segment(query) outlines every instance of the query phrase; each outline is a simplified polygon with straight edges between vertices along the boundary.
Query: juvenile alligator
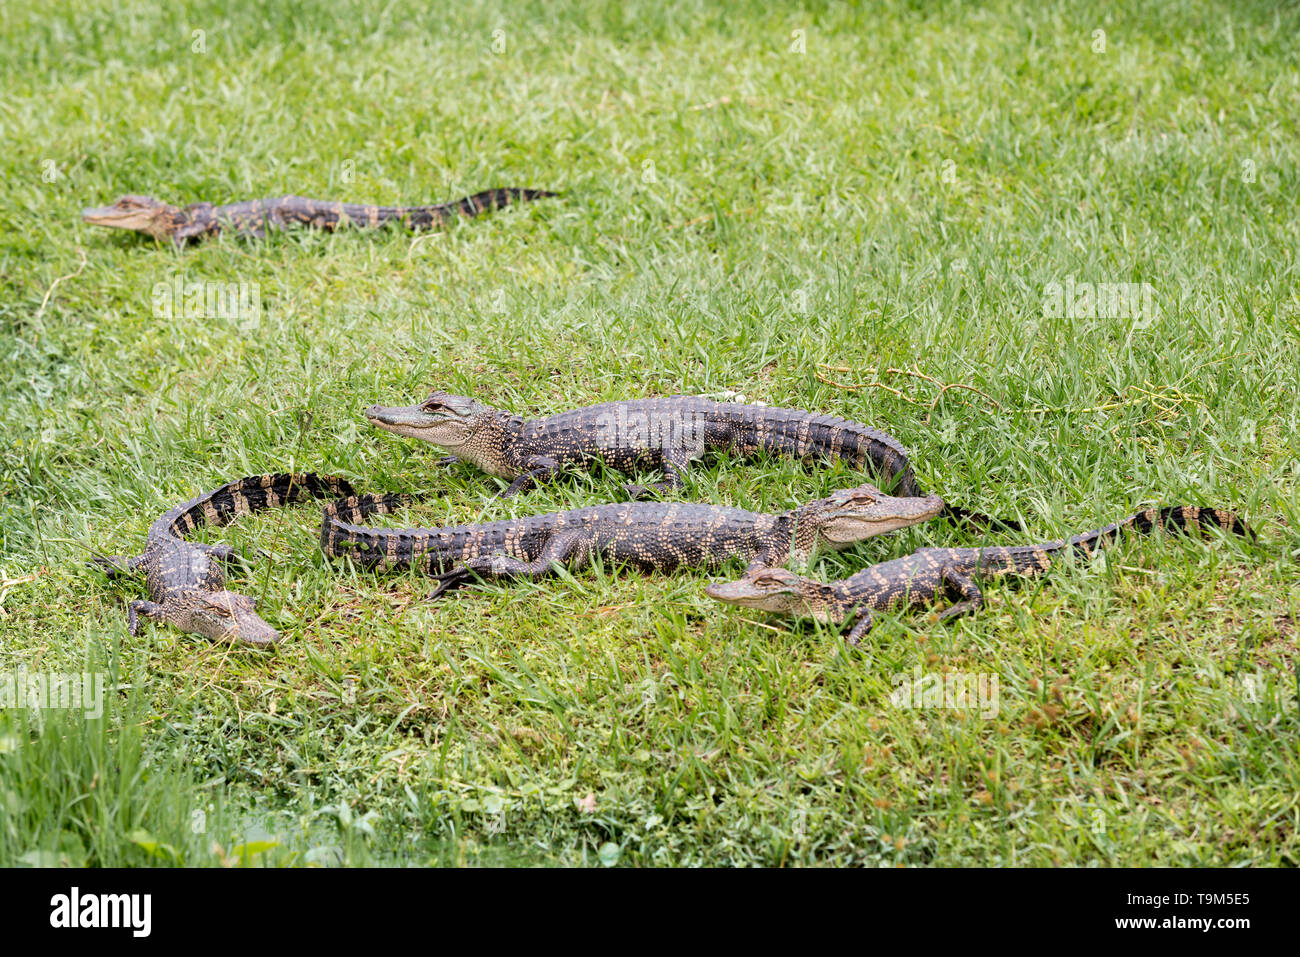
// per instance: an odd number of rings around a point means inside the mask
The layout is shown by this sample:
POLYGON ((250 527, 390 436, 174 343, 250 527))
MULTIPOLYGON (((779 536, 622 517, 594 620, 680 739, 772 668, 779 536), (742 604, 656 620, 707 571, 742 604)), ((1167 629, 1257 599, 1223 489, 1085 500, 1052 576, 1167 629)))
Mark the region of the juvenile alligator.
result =
MULTIPOLYGON (((888 479, 891 492, 904 497, 923 497, 905 448, 889 434, 850 420, 794 409, 720 402, 689 396, 610 402, 530 420, 488 406, 472 398, 434 390, 422 403, 407 407, 370 406, 364 414, 373 425, 402 436, 420 439, 453 453, 443 464, 463 460, 494 476, 512 480, 498 496, 507 497, 555 477, 566 467, 589 467, 596 459, 622 472, 661 467, 666 476, 659 489, 680 488, 690 462, 718 449, 750 457, 761 451, 806 459, 844 459, 860 469, 869 462, 888 479)), ((1016 524, 947 504, 943 511, 951 517, 1018 528, 1016 524)), ((647 488, 634 485, 627 489, 638 498, 647 488)))
POLYGON ((458 527, 385 529, 357 525, 368 514, 385 514, 412 502, 410 496, 374 494, 344 499, 326 507, 321 530, 322 549, 328 557, 348 557, 370 568, 413 567, 431 574, 441 582, 431 597, 478 577, 489 579, 525 578, 536 581, 552 574, 558 564, 577 570, 595 556, 644 571, 670 571, 680 567, 715 567, 734 557, 742 557, 754 567, 809 560, 819 548, 841 549, 873 536, 933 518, 944 505, 938 497, 894 498, 869 485, 862 485, 778 514, 761 514, 735 508, 686 503, 628 502, 458 527))
POLYGON ((172 624, 182 630, 216 640, 242 641, 256 646, 278 642, 280 635, 257 615, 255 599, 226 589, 221 563, 238 557, 229 546, 187 542, 184 536, 203 525, 227 525, 238 516, 307 499, 355 495, 351 485, 338 477, 309 474, 269 474, 238 479, 165 512, 150 527, 144 552, 137 557, 96 557, 93 562, 106 571, 110 578, 144 570, 150 600, 131 601, 128 615, 129 633, 137 635, 140 617, 172 624))
POLYGON ((1132 532, 1149 533, 1156 529, 1206 526, 1249 537, 1252 533, 1236 515, 1223 510, 1183 506, 1145 510, 1114 524, 1066 539, 1028 546, 971 548, 924 548, 901 558, 873 566, 844 579, 825 584, 775 568, 750 568, 740 580, 710 584, 705 594, 727 603, 784 614, 811 617, 821 621, 853 622, 846 640, 855 645, 873 625, 873 612, 925 604, 943 595, 960 599, 934 618, 940 621, 978 610, 984 598, 975 579, 1007 574, 1034 576, 1047 571, 1054 556, 1069 549, 1087 556, 1132 532))
POLYGON ((160 240, 168 239, 179 245, 229 231, 243 236, 262 237, 268 232, 296 224, 330 231, 348 226, 371 228, 392 222, 413 230, 442 227, 459 215, 471 218, 484 212, 517 203, 558 195, 550 191, 522 188, 500 188, 487 190, 453 202, 423 206, 375 206, 309 199, 292 195, 219 205, 203 202, 177 207, 147 196, 129 195, 121 197, 112 206, 83 209, 83 219, 94 225, 137 231, 160 240))

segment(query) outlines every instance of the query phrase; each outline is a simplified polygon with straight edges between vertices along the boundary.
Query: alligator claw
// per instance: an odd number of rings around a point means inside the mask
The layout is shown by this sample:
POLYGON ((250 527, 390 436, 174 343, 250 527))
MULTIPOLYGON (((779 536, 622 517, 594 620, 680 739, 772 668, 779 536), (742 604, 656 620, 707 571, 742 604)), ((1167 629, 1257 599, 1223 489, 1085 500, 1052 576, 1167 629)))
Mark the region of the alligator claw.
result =
POLYGON ((123 576, 131 574, 134 570, 131 566, 131 559, 120 556, 109 556, 93 555, 86 566, 98 570, 104 574, 107 579, 111 581, 123 576))
POLYGON ((674 490, 670 483, 660 483, 647 485, 628 483, 622 487, 633 500, 640 500, 656 498, 660 498, 674 490))
POLYGON ((945 512, 954 523, 971 525, 986 529, 998 529, 1012 531, 1024 531, 1023 523, 1014 519, 1005 519, 950 504, 945 504, 945 512))
POLYGON ((456 589, 470 582, 473 578, 473 573, 467 568, 461 566, 432 576, 439 584, 428 594, 428 600, 435 600, 448 591, 456 589))

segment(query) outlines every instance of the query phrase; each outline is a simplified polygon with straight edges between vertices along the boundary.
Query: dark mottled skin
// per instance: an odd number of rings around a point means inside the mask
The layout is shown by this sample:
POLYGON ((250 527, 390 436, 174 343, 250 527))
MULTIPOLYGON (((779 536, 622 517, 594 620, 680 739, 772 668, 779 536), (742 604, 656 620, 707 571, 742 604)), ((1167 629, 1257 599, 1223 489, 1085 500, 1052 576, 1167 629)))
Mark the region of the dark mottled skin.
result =
POLYGON ((436 575, 443 583, 437 593, 471 579, 524 577, 535 581, 553 573, 557 565, 579 569, 594 555, 644 571, 669 571, 681 567, 714 567, 738 556, 756 566, 808 560, 819 547, 841 549, 873 535, 930 519, 943 505, 937 498, 893 498, 866 484, 779 514, 760 514, 734 508, 687 503, 629 502, 457 527, 392 529, 370 528, 354 524, 367 515, 387 513, 412 501, 403 495, 368 495, 341 500, 326 507, 321 530, 322 547, 328 557, 348 557, 367 566, 386 569, 411 566, 436 575))
MULTIPOLYGON (((666 478, 660 489, 682 487, 684 470, 707 453, 725 450, 745 458, 764 452, 811 460, 843 459, 859 469, 870 465, 888 479, 893 494, 906 497, 923 496, 904 447, 889 434, 847 419, 795 409, 717 402, 689 395, 605 403, 530 420, 485 405, 472 398, 435 391, 422 404, 406 407, 371 406, 365 413, 370 423, 402 436, 422 439, 455 454, 449 461, 465 461, 492 475, 512 480, 501 494, 504 498, 556 477, 564 468, 586 468, 597 460, 623 472, 662 468, 666 478)), ((1018 525, 946 505, 946 514, 988 524, 1018 525)), ((628 486, 635 496, 645 492, 642 486, 628 486)))
POLYGON ((855 645, 873 624, 872 610, 888 610, 925 604, 943 595, 958 599, 937 617, 940 621, 979 609, 984 596, 974 579, 1009 574, 1025 576, 1039 575, 1049 568, 1054 555, 1070 550, 1087 556, 1132 532, 1149 533, 1157 529, 1187 529, 1203 526, 1250 537, 1250 530, 1231 511, 1187 506, 1147 510, 1110 525, 1071 538, 1027 546, 970 548, 924 548, 904 557, 873 566, 845 579, 823 584, 779 569, 750 569, 741 580, 711 584, 705 591, 712 597, 736 605, 787 614, 809 616, 825 621, 853 621, 847 640, 855 645))
POLYGON ((83 210, 83 218, 91 224, 136 231, 180 245, 226 232, 261 238, 268 231, 296 225, 332 231, 349 226, 371 228, 394 222, 411 231, 442 227, 459 216, 474 217, 486 211, 558 194, 542 190, 519 188, 495 188, 453 202, 422 206, 383 206, 355 204, 288 196, 217 205, 203 202, 177 207, 146 196, 123 196, 112 206, 83 210))
POLYGON ((141 616, 213 639, 237 641, 258 645, 276 642, 280 636, 256 614, 254 599, 226 589, 221 563, 236 557, 229 547, 186 542, 185 535, 204 525, 224 526, 241 515, 307 500, 356 494, 349 483, 337 477, 307 474, 270 474, 239 479, 167 511, 150 526, 145 551, 137 557, 96 558, 94 562, 113 576, 130 572, 144 571, 150 600, 129 603, 129 631, 137 635, 141 616))

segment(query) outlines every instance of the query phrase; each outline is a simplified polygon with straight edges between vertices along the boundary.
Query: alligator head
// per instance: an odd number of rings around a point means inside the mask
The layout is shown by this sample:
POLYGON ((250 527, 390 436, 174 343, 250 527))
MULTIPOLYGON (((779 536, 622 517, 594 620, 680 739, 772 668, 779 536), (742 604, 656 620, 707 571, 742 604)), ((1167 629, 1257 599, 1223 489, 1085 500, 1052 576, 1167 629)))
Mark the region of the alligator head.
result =
POLYGON ((282 636, 256 613, 256 600, 240 593, 227 590, 208 591, 195 590, 175 600, 174 612, 168 616, 182 630, 203 636, 215 641, 241 642, 254 645, 266 645, 278 642, 282 636))
POLYGON ((823 621, 828 619, 834 595, 832 586, 795 574, 783 568, 758 567, 750 570, 741 578, 733 581, 715 582, 706 587, 705 592, 709 597, 734 605, 788 615, 811 616, 823 621))
POLYGON ((365 414, 371 424, 402 436, 419 439, 454 452, 471 439, 480 425, 496 411, 472 398, 435 390, 423 402, 413 406, 391 407, 376 405, 367 408, 365 414))
POLYGON ((128 195, 120 198, 110 206, 84 209, 82 214, 85 221, 95 225, 141 232, 159 239, 171 237, 186 214, 184 210, 148 196, 128 195))
POLYGON ((493 408, 469 397, 434 390, 421 404, 403 407, 370 406, 364 413, 371 424, 401 436, 419 439, 442 448, 492 474, 510 477, 515 473, 503 467, 504 451, 508 444, 504 436, 514 418, 507 413, 493 408))
POLYGON ((931 495, 922 497, 897 497, 889 495, 872 485, 865 484, 839 491, 829 497, 806 504, 795 511, 796 531, 801 527, 815 533, 816 541, 835 549, 841 549, 871 537, 899 530, 934 518, 942 512, 945 503, 939 497, 931 495))

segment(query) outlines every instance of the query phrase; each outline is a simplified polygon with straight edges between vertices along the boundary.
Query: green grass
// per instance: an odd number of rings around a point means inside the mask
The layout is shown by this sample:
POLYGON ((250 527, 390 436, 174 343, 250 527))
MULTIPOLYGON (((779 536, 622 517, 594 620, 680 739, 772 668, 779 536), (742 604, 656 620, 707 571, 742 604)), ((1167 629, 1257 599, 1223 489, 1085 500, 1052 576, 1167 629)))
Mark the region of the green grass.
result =
MULTIPOLYGON (((1121 864, 1300 864, 1296 622, 1300 617, 1296 365, 1300 348, 1297 12, 1272 5, 1055 3, 970 9, 949 4, 810 5, 801 11, 614 3, 439 8, 383 3, 273 5, 255 10, 19 2, 0 9, 0 670, 103 670, 115 676, 107 714, 0 712, 0 863, 1121 864), (622 477, 598 474, 502 503, 470 468, 434 469, 437 451, 369 429, 360 409, 419 396, 434 386, 537 415, 607 399, 731 389, 765 402, 835 412, 887 429, 911 447, 924 485, 965 506, 1022 517, 1036 541, 1097 526, 1152 502, 1226 505, 1246 514, 1261 540, 1153 538, 1025 583, 992 583, 981 614, 944 625, 889 615, 855 651, 831 627, 799 626, 711 603, 700 572, 646 578, 607 568, 535 585, 473 588, 430 606, 424 581, 328 565, 319 553, 312 506, 258 516, 213 536, 271 557, 234 578, 288 639, 272 652, 213 646, 162 627, 125 635, 125 602, 139 593, 82 567, 88 553, 138 550, 150 520, 172 504, 240 475, 293 468, 342 473, 368 488, 428 491, 419 522, 464 521, 616 500, 622 477), (565 195, 418 239, 396 232, 217 242, 182 252, 82 225, 78 210, 129 193, 220 202, 288 192, 384 203, 446 199, 493 185, 559 187, 565 195), (259 284, 263 311, 248 321, 154 319, 152 289, 177 277, 259 284), (1069 280, 1152 283, 1158 315, 1150 320, 1045 318, 1044 287, 1069 280), (996 675, 1000 714, 893 707, 889 693, 915 669, 996 675)), ((682 499, 782 508, 860 478, 846 471, 722 460, 695 471, 682 499)), ((974 533, 940 522, 827 559, 815 573, 834 578, 925 544, 973 544, 974 533)))

